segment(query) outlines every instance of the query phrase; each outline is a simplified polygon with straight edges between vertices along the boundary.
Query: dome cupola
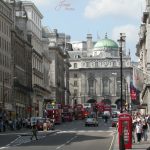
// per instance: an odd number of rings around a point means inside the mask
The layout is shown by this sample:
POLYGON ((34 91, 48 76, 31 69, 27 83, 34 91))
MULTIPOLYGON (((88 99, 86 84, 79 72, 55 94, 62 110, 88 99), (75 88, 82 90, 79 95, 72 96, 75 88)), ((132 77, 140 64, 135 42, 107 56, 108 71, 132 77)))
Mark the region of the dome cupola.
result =
POLYGON ((104 39, 97 41, 97 42, 94 47, 95 48, 113 48, 118 49, 118 44, 114 41, 110 39, 107 38, 107 34, 106 34, 104 39))
POLYGON ((114 41, 108 38, 107 39, 107 34, 106 34, 104 39, 100 40, 99 39, 95 45, 94 44, 93 52, 93 56, 104 57, 102 58, 107 57, 113 57, 118 56, 118 44, 114 41))

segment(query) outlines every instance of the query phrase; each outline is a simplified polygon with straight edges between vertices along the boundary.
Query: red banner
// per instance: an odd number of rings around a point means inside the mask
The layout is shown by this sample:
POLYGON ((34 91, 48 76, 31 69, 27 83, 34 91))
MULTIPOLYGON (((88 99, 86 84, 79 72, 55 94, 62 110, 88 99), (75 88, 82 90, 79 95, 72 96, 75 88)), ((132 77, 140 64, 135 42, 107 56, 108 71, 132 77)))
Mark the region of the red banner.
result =
POLYGON ((132 88, 130 92, 131 100, 136 100, 137 99, 137 95, 135 90, 133 89, 132 88))

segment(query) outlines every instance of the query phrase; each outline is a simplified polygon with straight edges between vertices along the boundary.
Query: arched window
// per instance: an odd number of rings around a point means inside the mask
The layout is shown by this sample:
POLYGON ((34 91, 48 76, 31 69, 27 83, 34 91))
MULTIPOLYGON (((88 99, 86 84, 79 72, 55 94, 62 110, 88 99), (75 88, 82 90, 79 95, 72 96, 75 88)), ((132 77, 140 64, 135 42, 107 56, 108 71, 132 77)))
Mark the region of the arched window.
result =
POLYGON ((110 95, 110 79, 107 77, 103 77, 102 81, 103 85, 103 95, 105 96, 106 95, 110 95))
POLYGON ((93 75, 90 75, 89 79, 88 77, 88 95, 91 96, 95 95, 96 93, 96 81, 93 75))

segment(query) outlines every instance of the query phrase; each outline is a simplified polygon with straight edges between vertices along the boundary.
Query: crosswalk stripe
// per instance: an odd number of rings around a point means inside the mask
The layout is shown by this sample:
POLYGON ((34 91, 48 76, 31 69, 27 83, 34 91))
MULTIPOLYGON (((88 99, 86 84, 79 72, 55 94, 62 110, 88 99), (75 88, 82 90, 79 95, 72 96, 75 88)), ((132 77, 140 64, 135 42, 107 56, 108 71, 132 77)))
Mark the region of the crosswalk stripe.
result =
POLYGON ((89 131, 85 130, 63 130, 61 131, 56 132, 59 133, 74 133, 74 132, 78 133, 82 133, 87 132, 85 133, 89 132, 87 133, 94 132, 107 132, 111 133, 115 131, 111 131, 97 130, 87 130, 89 131))

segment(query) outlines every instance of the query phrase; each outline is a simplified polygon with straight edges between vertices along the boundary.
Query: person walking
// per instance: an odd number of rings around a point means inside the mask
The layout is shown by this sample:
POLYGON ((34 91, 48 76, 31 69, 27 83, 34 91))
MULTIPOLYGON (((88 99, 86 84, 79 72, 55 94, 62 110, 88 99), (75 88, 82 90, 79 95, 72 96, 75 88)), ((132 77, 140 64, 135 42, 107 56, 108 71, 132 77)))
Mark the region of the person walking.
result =
POLYGON ((146 119, 143 124, 143 128, 142 126, 143 131, 143 135, 144 141, 147 141, 148 135, 147 136, 148 128, 148 122, 147 124, 146 119))
POLYGON ((37 140, 38 140, 37 135, 37 129, 36 125, 33 125, 32 128, 32 135, 30 139, 32 140, 34 136, 36 139, 37 140))
POLYGON ((104 122, 107 123, 108 121, 108 116, 106 114, 104 117, 104 122))
POLYGON ((137 142, 140 143, 142 136, 142 125, 141 120, 139 120, 136 125, 136 129, 135 127, 137 138, 137 142))
POLYGON ((136 122, 137 121, 133 120, 132 125, 132 140, 134 144, 135 142, 135 132, 136 126, 136 122))

